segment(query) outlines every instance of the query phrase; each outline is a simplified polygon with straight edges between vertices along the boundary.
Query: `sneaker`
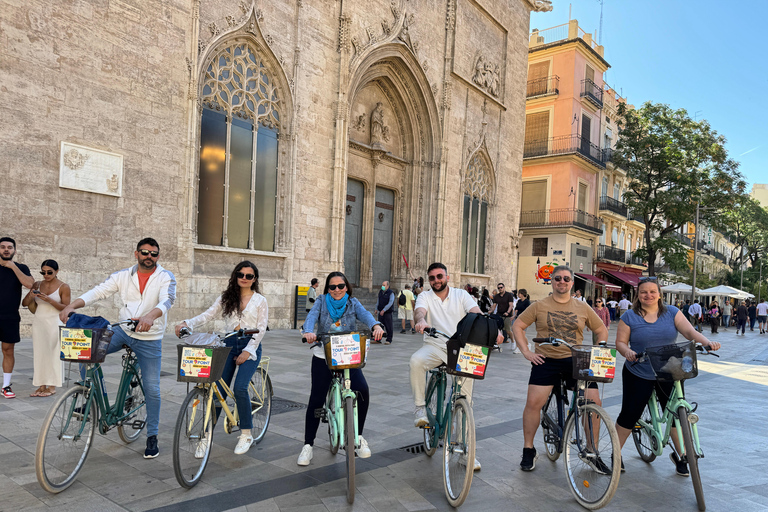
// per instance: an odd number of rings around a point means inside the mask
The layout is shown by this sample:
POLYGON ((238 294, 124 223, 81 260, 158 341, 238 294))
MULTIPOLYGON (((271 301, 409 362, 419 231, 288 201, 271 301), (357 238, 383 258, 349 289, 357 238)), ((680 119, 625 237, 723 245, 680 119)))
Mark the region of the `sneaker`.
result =
MULTIPOLYGON (((473 472, 476 472, 481 470, 481 465, 477 459, 475 457, 473 467, 473 472)), ((466 455, 462 455, 459 460, 459 464, 466 466, 467 460, 467 459, 466 455)))
POLYGON ((411 334, 415 334, 416 333, 415 329, 411 329, 411 334))
POLYGON ((234 450, 235 455, 240 455, 244 454, 249 450, 252 445, 254 441, 252 435, 248 434, 241 434, 238 439, 238 442, 234 450))
POLYGON ((209 438, 205 437, 199 441, 196 448, 194 456, 197 459, 203 459, 205 456, 207 449, 208 451, 209 438))
POLYGON ((157 435, 147 436, 146 450, 145 448, 144 457, 146 459, 155 458, 159 455, 159 451, 157 439, 157 435))
POLYGON ((679 458, 675 452, 670 453, 670 458, 676 466, 676 470, 677 474, 681 476, 687 477, 689 476, 689 472, 687 464, 685 460, 679 458))
POLYGON ((625 467, 623 462, 623 458, 621 458, 621 473, 625 473, 625 467))
POLYGON ((300 466, 309 466, 310 462, 313 457, 313 446, 306 443, 303 447, 301 452, 298 458, 297 464, 300 466))
POLYGON ((524 448, 521 462, 520 466, 523 471, 532 471, 535 467, 535 461, 537 460, 538 456, 535 448, 524 448))
POLYGON ((417 406, 414 413, 415 419, 414 423, 415 427, 421 428, 425 427, 429 425, 429 420, 426 414, 425 406, 417 406))
POLYGON ((612 469, 608 467, 600 457, 601 456, 593 456, 593 454, 587 454, 583 461, 589 466, 596 472, 603 475, 608 475, 612 473, 612 469))
POLYGON ((400 332, 402 334, 406 333, 406 330, 405 329, 401 329, 400 332))
POLYGON ((366 440, 361 436, 359 436, 359 443, 360 447, 355 450, 356 455, 361 458, 369 458, 371 455, 371 451, 366 440))
POLYGON ((7 387, 2 388, 2 393, 4 397, 4 398, 9 399, 15 398, 16 394, 12 391, 11 386, 11 385, 5 386, 7 387))

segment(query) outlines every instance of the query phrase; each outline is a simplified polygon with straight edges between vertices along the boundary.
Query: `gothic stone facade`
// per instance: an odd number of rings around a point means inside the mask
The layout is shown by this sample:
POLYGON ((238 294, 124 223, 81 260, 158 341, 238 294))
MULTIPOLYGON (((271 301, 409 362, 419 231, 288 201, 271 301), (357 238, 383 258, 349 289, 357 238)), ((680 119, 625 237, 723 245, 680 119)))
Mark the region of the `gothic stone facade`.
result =
MULTIPOLYGON (((548 9, 547 3, 522 0, 371 0, 363 2, 214 0, 32 0, 5 3, 0 18, 0 89, 3 95, 0 135, 0 215, 2 231, 18 240, 18 259, 36 270, 45 258, 56 258, 75 296, 104 279, 112 271, 132 264, 135 242, 149 235, 161 244, 161 263, 177 275, 179 293, 171 322, 199 313, 215 299, 236 262, 249 258, 257 264, 274 328, 291 326, 294 288, 339 268, 353 271, 358 285, 371 288, 385 275, 397 286, 409 281, 402 254, 418 276, 436 259, 448 264, 454 284, 512 282, 518 227, 529 15, 532 9, 548 9), (62 142, 122 155, 123 173, 119 196, 60 187, 62 142), (255 182, 241 190, 234 181, 236 130, 245 125, 254 135, 247 152, 273 134, 266 193, 255 182), (209 156, 225 169, 223 226, 221 207, 205 218, 202 184, 209 156), (204 156, 201 124, 206 110, 220 114, 227 126, 221 146, 204 156), (202 224, 215 227, 203 244, 202 224), (239 228, 236 207, 246 214, 239 228)), ((115 304, 104 304, 89 311, 113 318, 115 304)))

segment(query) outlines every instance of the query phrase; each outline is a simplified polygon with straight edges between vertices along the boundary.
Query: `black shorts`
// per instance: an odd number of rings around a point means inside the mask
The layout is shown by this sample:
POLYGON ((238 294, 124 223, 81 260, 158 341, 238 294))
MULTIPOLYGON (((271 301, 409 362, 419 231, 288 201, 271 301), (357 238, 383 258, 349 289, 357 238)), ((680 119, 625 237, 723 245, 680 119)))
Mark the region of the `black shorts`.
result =
POLYGON ((8 318, 0 318, 0 342, 14 344, 20 342, 20 327, 19 329, 20 319, 8 318))
MULTIPOLYGON (((531 364, 532 368, 528 384, 542 386, 557 386, 562 378, 566 383, 567 389, 574 389, 577 381, 572 377, 573 373, 573 357, 568 357, 562 359, 546 358, 544 363, 540 365, 531 364)), ((588 382, 588 388, 596 388, 598 387, 596 382, 588 382)))
POLYGON ((625 364, 622 373, 622 385, 623 389, 622 402, 622 407, 616 421, 618 425, 626 429, 631 430, 640 418, 654 390, 656 391, 657 399, 663 411, 672 392, 674 386, 674 382, 667 382, 643 379, 630 372, 625 364))

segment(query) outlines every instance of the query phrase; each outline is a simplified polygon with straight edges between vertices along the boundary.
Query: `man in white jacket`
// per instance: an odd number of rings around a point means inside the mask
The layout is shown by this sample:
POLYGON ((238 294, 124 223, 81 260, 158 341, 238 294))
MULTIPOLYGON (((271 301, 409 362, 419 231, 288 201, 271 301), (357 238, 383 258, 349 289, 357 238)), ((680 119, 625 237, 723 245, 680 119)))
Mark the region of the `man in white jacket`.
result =
POLYGON ((136 353, 142 376, 147 410, 147 446, 143 458, 156 458, 159 453, 157 441, 161 400, 160 395, 160 378, 162 339, 167 323, 167 314, 175 301, 176 293, 176 281, 173 274, 156 263, 159 257, 159 245, 153 238, 144 238, 138 244, 134 254, 138 265, 112 273, 104 282, 77 298, 60 313, 61 322, 66 322, 70 314, 75 310, 107 298, 118 292, 122 304, 119 314, 119 321, 132 319, 139 320, 134 333, 116 327, 107 353, 111 353, 121 350, 123 345, 127 345, 136 353))

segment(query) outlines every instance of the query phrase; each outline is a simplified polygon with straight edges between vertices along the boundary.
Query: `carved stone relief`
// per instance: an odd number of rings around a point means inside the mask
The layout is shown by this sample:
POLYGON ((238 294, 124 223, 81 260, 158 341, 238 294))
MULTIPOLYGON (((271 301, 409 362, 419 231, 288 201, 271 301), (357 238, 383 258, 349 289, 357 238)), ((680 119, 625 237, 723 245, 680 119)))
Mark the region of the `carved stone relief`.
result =
POLYGON ((384 124, 384 111, 382 103, 378 102, 371 115, 370 126, 370 146, 380 146, 382 143, 382 139, 385 143, 390 141, 389 133, 389 127, 384 124))
POLYGON ((499 97, 500 69, 499 64, 491 61, 484 55, 480 53, 476 58, 474 67, 475 71, 472 80, 476 85, 490 94, 495 97, 499 97))

